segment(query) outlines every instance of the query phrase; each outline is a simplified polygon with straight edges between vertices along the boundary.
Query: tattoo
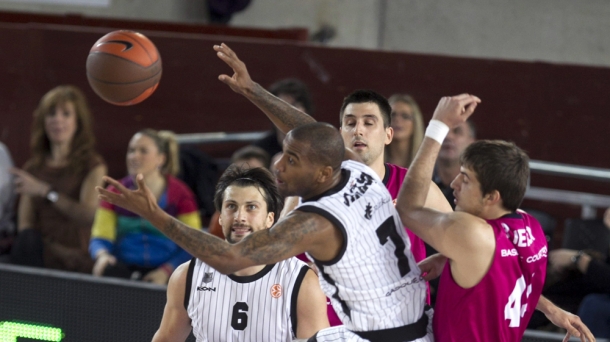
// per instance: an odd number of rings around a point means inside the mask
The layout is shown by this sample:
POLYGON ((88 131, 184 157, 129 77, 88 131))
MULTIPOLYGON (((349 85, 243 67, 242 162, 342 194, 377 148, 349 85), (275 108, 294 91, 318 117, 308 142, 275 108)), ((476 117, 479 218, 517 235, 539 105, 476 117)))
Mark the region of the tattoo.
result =
POLYGON ((270 229, 266 229, 250 234, 242 242, 233 245, 210 234, 191 228, 173 217, 162 229, 163 233, 192 255, 219 270, 225 269, 238 270, 248 266, 271 264, 296 255, 309 249, 311 242, 322 240, 315 236, 322 233, 326 225, 321 225, 315 214, 298 212, 290 215, 270 229))
POLYGON ((312 240, 311 237, 322 230, 319 224, 316 224, 313 214, 305 213, 296 213, 291 215, 279 223, 273 228, 258 232, 247 237, 242 241, 241 255, 250 259, 256 264, 269 264, 296 255, 295 250, 307 250, 310 246, 306 245, 312 240))
POLYGON ((227 243, 212 235, 193 229, 176 219, 172 219, 164 228, 162 232, 192 255, 202 260, 209 260, 209 258, 215 257, 227 253, 230 247, 227 243))
POLYGON ((285 134, 290 130, 308 123, 316 122, 317 121, 307 114, 290 105, 259 86, 254 93, 254 101, 270 118, 276 125, 279 123, 285 127, 279 127, 285 134))

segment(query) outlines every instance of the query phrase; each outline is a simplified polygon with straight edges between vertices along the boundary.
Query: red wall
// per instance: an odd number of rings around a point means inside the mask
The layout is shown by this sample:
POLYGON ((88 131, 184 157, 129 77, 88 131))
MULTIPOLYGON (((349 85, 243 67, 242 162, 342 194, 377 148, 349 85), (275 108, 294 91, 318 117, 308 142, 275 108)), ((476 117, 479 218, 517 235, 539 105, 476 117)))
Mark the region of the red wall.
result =
MULTIPOLYGON (((395 92, 409 92, 415 96, 428 120, 441 96, 468 92, 478 95, 483 101, 474 116, 480 137, 512 140, 529 152, 532 159, 597 167, 610 168, 608 159, 610 122, 606 117, 610 111, 610 69, 578 66, 434 56, 402 53, 330 48, 295 41, 227 37, 198 34, 141 30, 158 46, 163 62, 163 74, 159 88, 151 98, 136 106, 118 107, 105 103, 95 95, 88 85, 85 73, 85 63, 89 49, 98 38, 116 28, 61 26, 38 24, 0 23, 0 140, 7 144, 17 164, 22 165, 29 156, 28 146, 32 112, 41 96, 55 85, 69 83, 80 86, 87 94, 94 114, 98 148, 109 164, 111 176, 121 176, 125 172, 124 159, 127 142, 133 133, 142 128, 170 129, 178 133, 225 131, 230 132, 265 130, 271 125, 259 110, 216 79, 218 74, 231 72, 215 55, 211 45, 227 42, 248 65, 251 76, 265 87, 283 77, 299 77, 311 87, 316 108, 315 116, 320 120, 337 124, 339 107, 343 97, 356 88, 370 88, 388 96, 395 92)), ((531 185, 610 194, 610 183, 599 183, 535 175, 531 185)), ((545 204, 544 208, 559 215, 578 216, 580 212, 577 206, 554 206, 545 204)), ((227 157, 238 145, 204 147, 214 156, 227 157)))

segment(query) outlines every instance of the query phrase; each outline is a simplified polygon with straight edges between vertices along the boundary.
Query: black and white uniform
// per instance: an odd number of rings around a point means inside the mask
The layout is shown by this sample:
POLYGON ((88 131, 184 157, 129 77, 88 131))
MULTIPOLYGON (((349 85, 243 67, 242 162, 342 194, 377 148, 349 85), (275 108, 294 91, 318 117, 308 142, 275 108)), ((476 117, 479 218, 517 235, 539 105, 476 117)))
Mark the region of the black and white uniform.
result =
POLYGON ((432 341, 432 310, 424 314, 426 303, 426 284, 410 251, 410 241, 403 227, 389 192, 374 171, 364 164, 345 160, 342 164, 342 179, 336 187, 314 198, 304 200, 295 210, 319 214, 326 218, 340 230, 344 237, 344 243, 335 260, 321 262, 307 255, 318 267, 321 286, 324 292, 331 300, 333 307, 345 326, 323 329, 311 341, 347 340, 352 341, 377 340, 390 341, 432 341))
POLYGON ((187 276, 185 298, 185 307, 190 318, 194 336, 200 341, 292 341, 296 335, 297 324, 296 309, 298 293, 304 277, 309 268, 306 264, 294 257, 268 266, 253 276, 224 275, 198 259, 190 260, 187 276))

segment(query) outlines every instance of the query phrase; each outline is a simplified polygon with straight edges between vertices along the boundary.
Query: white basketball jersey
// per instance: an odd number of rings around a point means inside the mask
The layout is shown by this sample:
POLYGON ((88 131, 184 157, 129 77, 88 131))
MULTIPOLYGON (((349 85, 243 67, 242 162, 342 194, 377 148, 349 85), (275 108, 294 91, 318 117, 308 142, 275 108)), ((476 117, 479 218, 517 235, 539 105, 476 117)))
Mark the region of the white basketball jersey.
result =
POLYGON ((185 298, 185 306, 193 328, 193 334, 198 341, 291 341, 295 338, 297 325, 296 308, 298 293, 303 279, 309 268, 306 264, 295 258, 291 258, 272 265, 268 265, 255 275, 247 276, 224 275, 198 259, 191 260, 187 275, 185 298))
POLYGON ((424 310, 426 294, 426 285, 410 251, 410 242, 398 215, 389 192, 374 171, 364 164, 352 161, 343 161, 342 166, 342 180, 336 187, 317 197, 303 201, 295 210, 319 214, 327 219, 340 229, 344 237, 344 244, 338 256, 333 260, 326 262, 317 261, 308 255, 317 265, 322 289, 331 300, 333 307, 341 320, 350 331, 366 331, 388 329, 404 326, 418 321, 424 310))

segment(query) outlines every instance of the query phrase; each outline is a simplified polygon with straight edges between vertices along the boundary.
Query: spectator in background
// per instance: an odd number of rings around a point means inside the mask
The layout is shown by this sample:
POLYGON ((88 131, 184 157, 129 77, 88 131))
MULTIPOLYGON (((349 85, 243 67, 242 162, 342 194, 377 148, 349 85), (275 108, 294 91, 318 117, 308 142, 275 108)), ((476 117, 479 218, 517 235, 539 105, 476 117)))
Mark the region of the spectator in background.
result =
POLYGON ((5 145, 0 142, 0 260, 6 261, 6 257, 11 245, 12 238, 15 232, 14 213, 14 205, 15 195, 12 176, 9 170, 14 166, 9 152, 5 145))
POLYGON ((420 110, 416 102, 410 95, 402 94, 394 94, 388 100, 392 108, 391 117, 391 126, 394 132, 392 140, 385 148, 385 162, 407 168, 409 167, 417 152, 424 136, 423 118, 420 110))
POLYGON ((441 190, 454 210, 455 208, 453 190, 450 186, 451 182, 455 179, 460 172, 460 157, 463 151, 472 143, 476 140, 476 128, 471 119, 450 130, 441 147, 435 167, 433 176, 433 180, 441 190))
POLYGON ((18 264, 90 273, 93 263, 87 252, 90 231, 98 201, 95 187, 103 184, 102 178, 106 173, 107 169, 102 157, 94 150, 94 138, 91 115, 84 95, 78 88, 68 85, 62 85, 51 90, 43 96, 34 114, 34 119, 31 136, 31 157, 26 163, 23 170, 15 168, 11 171, 15 177, 16 192, 21 195, 18 211, 18 236, 12 249, 12 262, 18 264))
POLYGON ((270 160, 270 156, 266 151, 259 147, 253 145, 249 145, 236 150, 233 154, 231 158, 232 165, 233 164, 241 167, 252 168, 260 167, 269 169, 270 160))
MULTIPOLYGON (((568 311, 577 313, 596 337, 610 338, 610 254, 598 255, 602 253, 591 251, 580 251, 562 248, 553 250, 549 254, 549 278, 557 280, 545 287, 544 294, 568 311)), ((610 207, 604 213, 604 225, 610 230, 610 207)), ((549 324, 547 320, 536 323, 537 326, 529 326, 533 328, 541 327, 543 323, 549 324)))
MULTIPOLYGON (((309 90, 304 83, 297 79, 290 78, 278 81, 270 86, 269 92, 294 107, 312 116, 314 108, 309 90)), ((260 140, 253 142, 253 145, 260 147, 268 153, 273 160, 278 153, 282 152, 282 145, 285 135, 273 125, 271 130, 260 140)))
MULTIPOLYGON (((192 257, 142 218, 128 211, 105 202, 101 202, 95 216, 89 250, 91 257, 96 261, 92 271, 95 276, 107 276, 142 280, 160 284, 166 284, 173 270, 192 257)), ((201 222, 193 193, 183 182, 175 178, 179 168, 177 143, 174 134, 166 131, 158 132, 147 128, 135 134, 129 144, 127 155, 127 167, 129 175, 120 181, 125 188, 136 189, 135 177, 140 174, 157 199, 159 205, 164 211, 193 228, 201 229, 201 222)), ((110 191, 117 191, 114 187, 110 187, 110 191)))

